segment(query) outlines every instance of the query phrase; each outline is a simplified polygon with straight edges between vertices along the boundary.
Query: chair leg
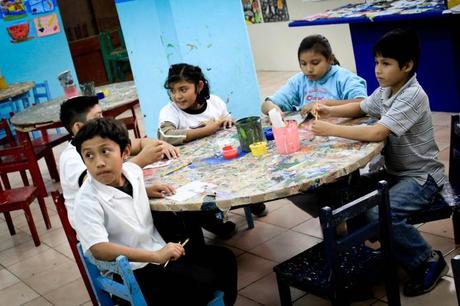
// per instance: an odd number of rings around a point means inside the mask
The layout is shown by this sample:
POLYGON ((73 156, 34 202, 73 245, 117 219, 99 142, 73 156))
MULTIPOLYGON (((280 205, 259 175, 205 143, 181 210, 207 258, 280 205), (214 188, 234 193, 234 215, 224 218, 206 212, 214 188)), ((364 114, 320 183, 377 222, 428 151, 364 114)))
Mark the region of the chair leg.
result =
POLYGON ((26 172, 24 171, 20 171, 20 175, 23 182, 24 186, 29 186, 29 183, 26 172))
POLYGON ((13 222, 11 217, 10 212, 4 212, 5 219, 10 233, 12 236, 16 234, 16 233, 13 222))
POLYGON ((3 184, 6 190, 7 189, 11 189, 11 186, 9 181, 8 176, 6 173, 1 173, 3 174, 0 174, 1 179, 2 179, 3 184))
POLYGON ((252 214, 250 208, 249 204, 248 206, 245 206, 244 209, 245 214, 247 223, 248 224, 248 228, 250 229, 254 228, 254 222, 252 214))
POLYGON ((458 208, 455 208, 453 211, 452 219, 454 232, 454 239, 456 244, 460 244, 460 212, 458 208))
POLYGON ((31 211, 29 205, 25 205, 23 208, 28 225, 34 242, 35 246, 39 246, 40 244, 39 236, 38 235, 31 211))
POLYGON ((39 204, 42 215, 47 229, 49 229, 52 227, 51 224, 45 201, 44 200, 40 195, 37 195, 37 199, 39 204))
POLYGON ((60 180, 59 174, 57 169, 56 162, 54 157, 53 152, 50 148, 49 150, 50 151, 46 153, 44 157, 45 157, 45 161, 51 177, 55 182, 59 182, 60 180))
POLYGON ((276 274, 277 281, 280 300, 280 302, 281 306, 291 306, 292 304, 291 296, 290 291, 289 285, 281 278, 280 278, 278 274, 276 274))

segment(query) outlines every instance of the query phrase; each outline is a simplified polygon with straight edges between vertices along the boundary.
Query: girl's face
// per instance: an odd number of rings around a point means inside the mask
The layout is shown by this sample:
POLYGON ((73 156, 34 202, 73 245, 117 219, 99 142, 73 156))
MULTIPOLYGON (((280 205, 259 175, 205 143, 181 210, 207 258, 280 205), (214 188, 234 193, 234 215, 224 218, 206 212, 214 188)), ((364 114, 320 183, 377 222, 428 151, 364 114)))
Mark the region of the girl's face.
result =
POLYGON ((203 81, 199 81, 197 86, 193 83, 185 81, 180 81, 175 83, 170 84, 169 94, 172 100, 179 108, 183 110, 190 109, 197 109, 200 107, 197 102, 197 97, 198 93, 202 90, 204 85, 203 81))
POLYGON ((299 60, 300 67, 302 71, 307 77, 310 80, 316 81, 322 78, 328 71, 332 62, 332 56, 329 60, 321 54, 311 50, 300 53, 299 60))
POLYGON ((398 61, 391 58, 387 58, 377 55, 375 58, 375 74, 378 82, 381 87, 387 87, 391 88, 393 94, 399 91, 400 88, 406 83, 409 78, 409 74, 413 67, 413 62, 411 61, 408 63, 403 65, 403 67, 400 67, 398 61))

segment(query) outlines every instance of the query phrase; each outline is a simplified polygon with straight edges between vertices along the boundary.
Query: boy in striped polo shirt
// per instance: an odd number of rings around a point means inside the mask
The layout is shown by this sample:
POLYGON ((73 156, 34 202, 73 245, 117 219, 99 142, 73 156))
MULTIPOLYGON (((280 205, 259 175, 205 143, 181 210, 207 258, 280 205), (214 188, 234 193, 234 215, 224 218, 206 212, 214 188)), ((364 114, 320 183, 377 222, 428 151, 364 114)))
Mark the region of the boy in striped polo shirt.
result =
MULTIPOLYGON (((386 179, 391 186, 389 191, 394 237, 396 259, 407 271, 410 278, 404 286, 404 295, 415 296, 431 291, 442 277, 447 274, 448 268, 441 252, 433 249, 423 238, 415 227, 406 222, 407 216, 430 205, 434 197, 441 189, 446 179, 443 165, 437 157, 439 151, 434 139, 431 114, 428 97, 417 80, 415 71, 419 57, 419 44, 416 32, 398 29, 386 33, 375 45, 373 51, 375 62, 375 74, 380 86, 367 98, 360 103, 332 107, 319 104, 314 108, 321 116, 352 117, 367 115, 380 119, 374 126, 341 126, 318 120, 312 122, 312 130, 316 135, 341 137, 363 141, 378 142, 386 140, 384 152, 385 162, 385 169, 362 177, 359 187, 361 191, 369 191, 368 187, 375 187, 375 181, 386 179)), ((370 217, 377 218, 377 212, 370 217)))

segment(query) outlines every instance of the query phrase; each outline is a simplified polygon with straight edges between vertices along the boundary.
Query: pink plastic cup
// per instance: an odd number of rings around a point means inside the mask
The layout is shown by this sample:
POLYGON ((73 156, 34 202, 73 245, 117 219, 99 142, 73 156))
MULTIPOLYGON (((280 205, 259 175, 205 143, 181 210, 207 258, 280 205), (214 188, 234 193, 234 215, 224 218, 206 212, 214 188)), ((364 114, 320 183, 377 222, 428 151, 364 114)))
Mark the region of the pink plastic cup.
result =
POLYGON ((298 151, 300 148, 300 142, 297 125, 296 121, 287 121, 286 127, 280 128, 273 128, 273 134, 274 136, 276 149, 279 154, 289 154, 298 151))

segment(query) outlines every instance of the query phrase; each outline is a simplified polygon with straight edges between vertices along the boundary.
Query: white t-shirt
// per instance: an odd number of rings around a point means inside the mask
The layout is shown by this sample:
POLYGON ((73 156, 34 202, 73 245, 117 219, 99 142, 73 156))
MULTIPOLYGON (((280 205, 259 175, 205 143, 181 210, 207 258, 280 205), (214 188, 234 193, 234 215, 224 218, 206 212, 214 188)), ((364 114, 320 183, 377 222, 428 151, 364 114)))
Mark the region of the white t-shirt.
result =
MULTIPOLYGON (((74 208, 74 221, 76 232, 85 253, 95 244, 105 242, 110 242, 133 248, 156 251, 165 246, 165 242, 154 226, 147 194, 145 188, 142 169, 133 163, 125 162, 122 167, 122 173, 131 184, 133 188, 133 197, 116 188, 102 184, 97 181, 90 176, 85 180, 78 193, 75 200, 77 204, 74 208)), ((148 263, 131 262, 131 268, 136 269, 144 267, 148 263)))
POLYGON ((177 129, 181 130, 184 129, 191 129, 196 128, 202 126, 204 122, 227 116, 229 115, 225 102, 219 97, 214 95, 210 95, 210 97, 207 101, 207 106, 205 111, 199 114, 191 114, 184 111, 177 107, 175 103, 172 102, 162 108, 160 112, 159 119, 159 128, 161 125, 161 123, 167 121, 173 123, 177 129))
POLYGON ((68 145, 61 154, 60 157, 59 167, 61 186, 62 188, 70 224, 75 228, 73 218, 74 201, 77 193, 79 191, 81 182, 79 182, 81 176, 86 174, 86 166, 83 161, 81 157, 78 153, 75 146, 69 141, 68 145))

